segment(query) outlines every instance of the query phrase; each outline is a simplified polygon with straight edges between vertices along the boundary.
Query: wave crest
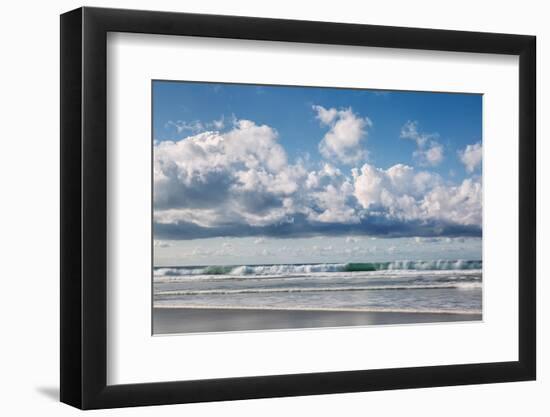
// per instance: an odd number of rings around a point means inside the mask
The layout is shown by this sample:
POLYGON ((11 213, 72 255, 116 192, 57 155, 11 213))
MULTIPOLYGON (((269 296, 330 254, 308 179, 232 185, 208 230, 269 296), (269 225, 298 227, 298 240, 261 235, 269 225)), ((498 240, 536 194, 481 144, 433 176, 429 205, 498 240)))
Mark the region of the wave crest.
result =
POLYGON ((154 275, 158 277, 206 275, 264 276, 269 275, 293 275, 317 273, 386 271, 397 270, 420 270, 424 271, 451 270, 478 270, 482 268, 482 260, 452 260, 418 261, 403 260, 405 261, 355 263, 331 263, 309 264, 286 264, 264 265, 247 265, 219 266, 155 268, 154 275))

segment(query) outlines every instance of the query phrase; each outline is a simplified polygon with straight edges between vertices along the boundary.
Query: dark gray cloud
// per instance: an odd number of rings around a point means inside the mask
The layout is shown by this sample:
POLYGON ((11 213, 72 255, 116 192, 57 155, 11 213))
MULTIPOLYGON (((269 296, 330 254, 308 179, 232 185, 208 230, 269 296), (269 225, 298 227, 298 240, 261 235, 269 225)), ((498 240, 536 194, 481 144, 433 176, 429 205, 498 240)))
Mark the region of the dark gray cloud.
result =
POLYGON ((307 237, 319 235, 345 236, 356 235, 363 235, 383 237, 459 237, 463 236, 474 237, 481 237, 482 231, 479 226, 453 224, 431 221, 432 222, 410 221, 406 222, 393 220, 382 217, 369 217, 356 224, 310 222, 304 215, 296 215, 291 223, 287 223, 256 227, 248 225, 237 224, 214 227, 202 227, 194 223, 181 221, 169 224, 154 223, 154 229, 155 239, 194 239, 214 237, 236 237, 267 236, 275 238, 296 237, 307 237))

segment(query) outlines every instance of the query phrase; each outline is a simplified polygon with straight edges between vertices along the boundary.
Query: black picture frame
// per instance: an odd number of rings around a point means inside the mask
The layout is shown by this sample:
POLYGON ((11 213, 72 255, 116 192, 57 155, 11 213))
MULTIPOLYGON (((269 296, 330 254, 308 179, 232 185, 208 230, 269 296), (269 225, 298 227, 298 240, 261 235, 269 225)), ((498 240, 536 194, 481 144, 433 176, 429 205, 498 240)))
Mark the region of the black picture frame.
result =
POLYGON ((89 409, 307 395, 532 380, 536 378, 536 72, 536 38, 531 36, 273 19, 95 8, 84 7, 61 15, 61 306, 60 310, 61 330, 61 401, 82 409, 89 409), (108 32, 120 32, 328 44, 514 55, 519 56, 519 324, 519 361, 385 369, 263 376, 107 386, 107 180, 106 41, 108 32))

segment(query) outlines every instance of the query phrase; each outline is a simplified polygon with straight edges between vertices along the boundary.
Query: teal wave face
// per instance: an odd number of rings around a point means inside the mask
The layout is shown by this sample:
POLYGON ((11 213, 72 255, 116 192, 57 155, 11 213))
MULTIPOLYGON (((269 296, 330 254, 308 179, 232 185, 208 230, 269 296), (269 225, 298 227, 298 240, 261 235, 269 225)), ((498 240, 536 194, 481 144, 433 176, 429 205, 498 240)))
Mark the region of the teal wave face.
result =
POLYGON ((375 271, 388 269, 389 262, 384 263, 350 263, 346 264, 345 269, 346 272, 375 271))
POLYGON ((482 260, 438 260, 436 261, 401 261, 383 262, 361 263, 350 263, 346 264, 345 269, 346 272, 362 272, 386 270, 461 270, 482 269, 482 260))
POLYGON ((204 268, 201 272, 206 275, 221 275, 230 274, 231 272, 234 268, 233 266, 209 266, 204 268))

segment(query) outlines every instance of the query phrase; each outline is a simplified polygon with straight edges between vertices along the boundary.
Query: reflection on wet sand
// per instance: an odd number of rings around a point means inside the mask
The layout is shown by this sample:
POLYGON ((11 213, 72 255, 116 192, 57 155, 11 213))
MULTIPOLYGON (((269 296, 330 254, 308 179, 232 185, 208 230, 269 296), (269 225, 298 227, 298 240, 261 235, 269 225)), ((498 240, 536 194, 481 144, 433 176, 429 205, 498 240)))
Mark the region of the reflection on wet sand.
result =
POLYGON ((393 312, 324 311, 302 310, 223 309, 181 308, 155 308, 153 316, 153 334, 163 334, 260 330, 356 326, 447 322, 478 321, 483 318, 480 314, 411 313, 393 312))

